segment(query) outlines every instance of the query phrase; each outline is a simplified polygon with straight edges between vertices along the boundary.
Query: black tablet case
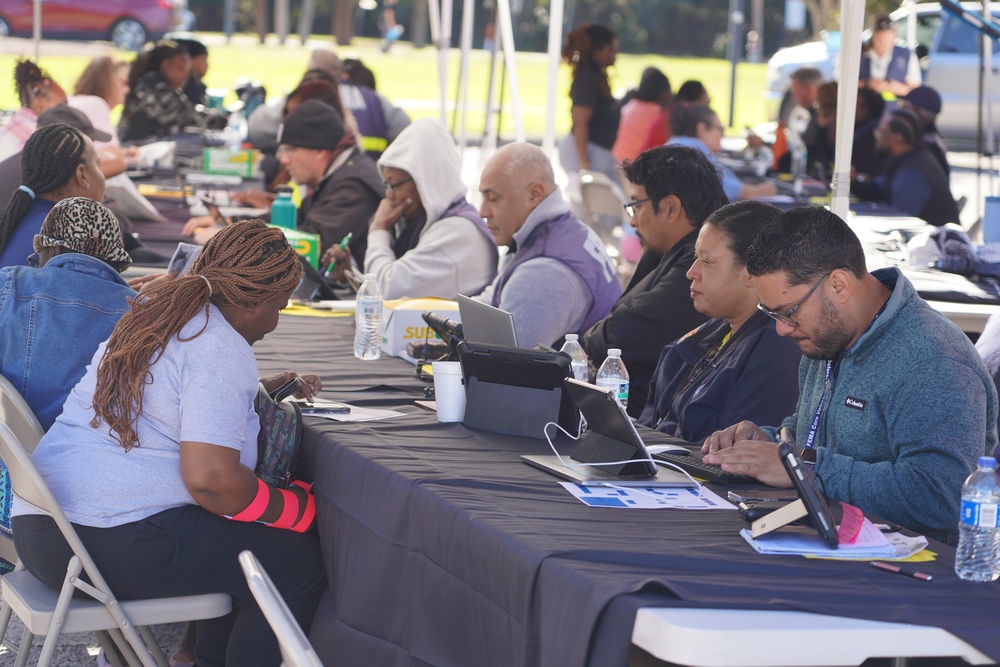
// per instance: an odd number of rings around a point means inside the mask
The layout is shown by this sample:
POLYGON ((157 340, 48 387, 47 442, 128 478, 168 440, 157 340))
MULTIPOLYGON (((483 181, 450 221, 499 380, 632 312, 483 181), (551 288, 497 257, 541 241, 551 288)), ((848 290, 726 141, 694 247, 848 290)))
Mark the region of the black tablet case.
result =
POLYGON ((462 341, 457 348, 467 395, 464 425, 471 429, 535 438, 544 438, 543 427, 548 422, 556 422, 574 435, 578 430, 579 414, 563 380, 571 374, 570 357, 564 353, 481 345, 462 341))

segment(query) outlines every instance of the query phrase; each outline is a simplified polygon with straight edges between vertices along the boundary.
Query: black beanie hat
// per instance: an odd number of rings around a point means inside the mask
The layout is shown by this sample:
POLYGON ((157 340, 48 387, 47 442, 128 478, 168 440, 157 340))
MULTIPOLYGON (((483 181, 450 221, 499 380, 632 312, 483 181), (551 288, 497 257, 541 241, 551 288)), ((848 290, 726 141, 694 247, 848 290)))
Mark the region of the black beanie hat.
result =
POLYGON ((338 112, 331 106, 318 100, 313 99, 302 102, 293 112, 288 114, 278 129, 277 143, 306 148, 332 150, 337 146, 345 132, 343 122, 338 112))

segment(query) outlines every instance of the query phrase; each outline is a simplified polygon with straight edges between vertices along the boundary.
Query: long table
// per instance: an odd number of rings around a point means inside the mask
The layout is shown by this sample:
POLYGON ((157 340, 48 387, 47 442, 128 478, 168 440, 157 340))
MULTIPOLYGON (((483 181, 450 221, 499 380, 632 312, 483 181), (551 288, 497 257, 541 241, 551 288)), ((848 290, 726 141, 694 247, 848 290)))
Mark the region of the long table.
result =
POLYGON ((438 424, 435 415, 412 404, 424 394, 411 366, 393 358, 359 363, 349 353, 354 327, 350 318, 302 318, 283 315, 277 330, 255 346, 262 373, 290 368, 321 375, 329 397, 359 405, 391 407, 406 413, 394 419, 367 423, 337 423, 309 417, 305 435, 304 461, 314 477, 320 533, 329 584, 309 636, 327 664, 412 666, 519 665, 625 665, 639 610, 646 608, 797 610, 842 617, 941 627, 996 661, 1000 656, 1000 639, 994 616, 1000 605, 1000 586, 963 583, 953 573, 953 549, 935 543, 938 561, 919 565, 935 577, 930 584, 877 571, 861 563, 757 555, 737 535, 744 525, 736 512, 594 509, 576 501, 549 476, 520 462, 521 453, 545 451, 545 441, 474 432, 458 424, 438 424))

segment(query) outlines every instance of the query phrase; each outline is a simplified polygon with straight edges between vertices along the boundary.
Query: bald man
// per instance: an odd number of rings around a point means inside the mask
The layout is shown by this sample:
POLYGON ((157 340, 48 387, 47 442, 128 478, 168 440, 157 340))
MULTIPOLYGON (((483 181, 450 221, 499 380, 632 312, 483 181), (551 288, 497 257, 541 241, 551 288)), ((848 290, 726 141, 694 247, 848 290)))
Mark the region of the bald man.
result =
POLYGON ((566 333, 581 333, 607 315, 621 292, 616 270, 597 235, 573 215, 556 185, 550 161, 540 148, 526 143, 513 143, 502 147, 488 162, 481 176, 479 189, 483 196, 483 202, 479 212, 498 246, 507 246, 508 252, 500 259, 497 278, 476 298, 513 314, 519 347, 531 347, 537 344, 556 346, 566 333))

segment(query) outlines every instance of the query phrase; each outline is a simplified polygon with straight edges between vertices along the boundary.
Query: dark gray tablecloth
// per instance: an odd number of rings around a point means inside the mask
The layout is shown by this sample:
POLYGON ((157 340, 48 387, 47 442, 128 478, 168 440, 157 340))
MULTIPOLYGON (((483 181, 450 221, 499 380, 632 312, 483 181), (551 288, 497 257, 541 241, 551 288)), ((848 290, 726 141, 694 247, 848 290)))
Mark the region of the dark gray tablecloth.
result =
POLYGON ((320 373, 332 396, 359 403, 394 405, 406 416, 379 422, 346 424, 308 418, 304 460, 314 475, 321 538, 330 586, 309 635, 325 663, 341 665, 443 666, 494 665, 624 665, 636 609, 642 606, 787 609, 944 627, 997 660, 1000 654, 995 614, 1000 605, 1000 586, 963 583, 953 573, 953 550, 938 544, 939 561, 918 566, 935 576, 931 584, 874 570, 866 564, 756 555, 737 534, 744 525, 736 512, 600 509, 584 506, 559 487, 555 479, 518 461, 521 453, 543 451, 546 442, 470 431, 459 424, 438 424, 434 415, 412 405, 421 388, 409 365, 394 359, 359 363, 350 354, 351 320, 282 317, 278 330, 256 346, 263 372, 291 368, 320 373))

